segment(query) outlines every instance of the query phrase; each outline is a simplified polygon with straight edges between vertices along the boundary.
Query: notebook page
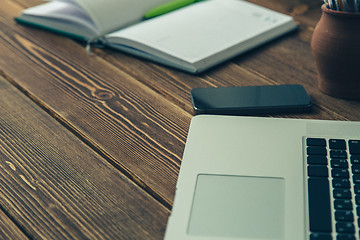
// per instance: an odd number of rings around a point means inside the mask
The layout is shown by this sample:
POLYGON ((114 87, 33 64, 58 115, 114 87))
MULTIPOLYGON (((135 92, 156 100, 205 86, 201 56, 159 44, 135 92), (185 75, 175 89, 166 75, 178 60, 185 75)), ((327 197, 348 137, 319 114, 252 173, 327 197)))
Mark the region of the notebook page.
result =
POLYGON ((82 8, 86 10, 95 23, 101 35, 105 34, 140 21, 141 21, 146 12, 158 6, 171 1, 172 0, 69 0, 75 2, 81 6, 82 8))
POLYGON ((87 13, 80 6, 69 1, 62 0, 64 1, 53 1, 30 8, 24 10, 22 16, 25 20, 49 27, 49 28, 60 29, 69 32, 78 34, 82 36, 87 37, 95 36, 99 34, 96 27, 94 23, 87 13), (72 23, 71 25, 67 23, 72 23))
POLYGON ((290 17, 244 1, 238 0, 210 0, 200 2, 162 16, 149 20, 140 23, 108 35, 112 42, 116 43, 115 38, 129 39, 134 42, 131 47, 137 48, 139 44, 147 46, 146 52, 152 48, 169 54, 193 63, 219 52, 226 50, 233 46, 246 41, 268 30, 292 20, 290 17))

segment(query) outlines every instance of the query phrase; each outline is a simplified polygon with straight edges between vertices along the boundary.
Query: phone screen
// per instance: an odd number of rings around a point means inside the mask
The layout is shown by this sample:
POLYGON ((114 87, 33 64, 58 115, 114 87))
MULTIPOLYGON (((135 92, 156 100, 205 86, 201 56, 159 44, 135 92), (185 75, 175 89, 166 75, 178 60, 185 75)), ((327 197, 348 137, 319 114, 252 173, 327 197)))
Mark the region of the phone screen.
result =
POLYGON ((303 86, 299 85, 268 85, 266 86, 256 86, 234 87, 210 88, 196 88, 191 91, 191 95, 195 114, 215 114, 238 115, 247 115, 277 113, 304 112, 311 110, 311 100, 303 86))

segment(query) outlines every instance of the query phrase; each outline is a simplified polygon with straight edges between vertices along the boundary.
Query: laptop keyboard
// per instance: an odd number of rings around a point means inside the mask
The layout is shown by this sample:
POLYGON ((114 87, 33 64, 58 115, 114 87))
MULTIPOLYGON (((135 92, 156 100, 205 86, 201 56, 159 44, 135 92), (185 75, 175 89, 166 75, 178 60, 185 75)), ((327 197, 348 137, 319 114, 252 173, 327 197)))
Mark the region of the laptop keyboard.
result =
POLYGON ((360 234, 359 230, 360 222, 359 215, 360 217, 360 140, 331 139, 319 138, 306 138, 308 186, 309 219, 310 235, 309 240, 358 240, 360 234))

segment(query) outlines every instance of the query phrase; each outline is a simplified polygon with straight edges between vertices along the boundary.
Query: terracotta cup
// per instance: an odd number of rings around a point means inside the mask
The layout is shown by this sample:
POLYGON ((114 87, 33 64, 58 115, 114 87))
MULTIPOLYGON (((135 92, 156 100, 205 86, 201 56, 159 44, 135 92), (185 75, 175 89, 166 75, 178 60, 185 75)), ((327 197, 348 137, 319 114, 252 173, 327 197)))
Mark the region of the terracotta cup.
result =
POLYGON ((311 43, 312 51, 318 72, 318 86, 320 90, 329 95, 336 97, 350 99, 360 99, 360 13, 346 12, 330 10, 324 4, 322 7, 322 15, 313 33, 311 43))

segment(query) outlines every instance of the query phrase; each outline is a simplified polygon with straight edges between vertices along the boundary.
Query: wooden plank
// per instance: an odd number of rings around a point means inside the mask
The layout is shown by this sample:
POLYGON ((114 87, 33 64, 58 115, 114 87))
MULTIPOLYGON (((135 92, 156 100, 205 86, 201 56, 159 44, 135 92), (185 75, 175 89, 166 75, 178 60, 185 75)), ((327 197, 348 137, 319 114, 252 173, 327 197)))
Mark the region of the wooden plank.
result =
POLYGON ((4 212, 0 210, 0 235, 1 239, 21 239, 26 240, 24 239, 29 239, 19 228, 4 212))
POLYGON ((12 219, 16 219, 17 223, 34 239, 126 239, 129 235, 134 239, 162 239, 169 211, 92 150, 64 127, 7 82, 4 78, 0 77, 0 184, 0 205, 12 219))
POLYGON ((4 13, 0 21, 2 31, 0 39, 0 69, 6 77, 59 119, 125 173, 145 189, 155 196, 166 205, 171 205, 175 189, 176 181, 191 115, 151 89, 119 69, 93 54, 88 55, 82 46, 69 39, 37 29, 23 26, 14 23, 13 18, 22 8, 7 0, 0 7, 0 11, 4 13))

